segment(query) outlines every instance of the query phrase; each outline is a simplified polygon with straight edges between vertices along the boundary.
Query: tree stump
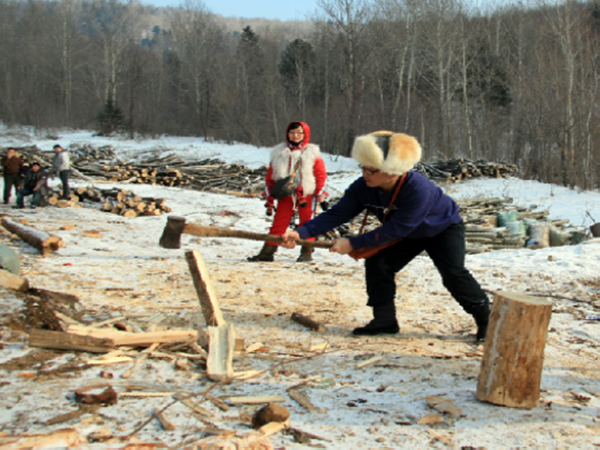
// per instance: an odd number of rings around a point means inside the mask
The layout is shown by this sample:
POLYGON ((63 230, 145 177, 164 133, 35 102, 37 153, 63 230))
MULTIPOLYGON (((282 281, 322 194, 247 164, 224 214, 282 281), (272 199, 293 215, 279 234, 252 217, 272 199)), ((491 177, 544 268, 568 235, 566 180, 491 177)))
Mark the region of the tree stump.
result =
POLYGON ((495 294, 485 343, 481 369, 477 389, 477 396, 479 400, 500 405, 529 409, 535 406, 539 400, 544 351, 552 308, 552 303, 546 300, 518 293, 500 291, 495 294))

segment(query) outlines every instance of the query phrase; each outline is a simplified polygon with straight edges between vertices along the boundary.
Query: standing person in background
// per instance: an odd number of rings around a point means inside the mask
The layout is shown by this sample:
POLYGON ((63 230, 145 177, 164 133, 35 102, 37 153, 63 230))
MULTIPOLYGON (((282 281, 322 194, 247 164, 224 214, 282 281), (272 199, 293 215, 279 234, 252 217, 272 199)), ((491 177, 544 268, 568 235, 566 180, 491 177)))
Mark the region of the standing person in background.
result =
POLYGON ((62 183, 62 199, 68 200, 70 195, 69 179, 70 175, 70 161, 69 154, 67 150, 62 148, 59 144, 55 144, 53 148, 55 152, 52 165, 52 171, 55 176, 58 175, 62 183))
MULTIPOLYGON (((267 215, 271 209, 274 201, 272 194, 272 190, 276 182, 285 178, 295 172, 295 189, 292 194, 277 201, 273 223, 268 234, 281 236, 287 230, 295 210, 297 209, 301 225, 312 218, 317 204, 325 200, 324 188, 327 176, 325 165, 317 145, 310 143, 310 128, 305 122, 291 122, 286 129, 286 141, 276 146, 272 151, 270 157, 270 164, 266 175, 265 194, 267 201, 267 215)), ((274 255, 277 250, 277 244, 270 242, 266 242, 258 254, 247 259, 254 262, 264 261, 269 262, 274 260, 274 255)), ((311 261, 314 248, 309 246, 303 246, 297 262, 304 262, 311 261)))
POLYGON ((379 219, 381 225, 373 230, 348 239, 341 238, 334 241, 330 251, 343 254, 370 248, 375 250, 365 260, 365 275, 368 306, 372 307, 373 319, 366 325, 353 330, 354 335, 394 334, 399 332, 395 304, 396 287, 395 275, 425 250, 440 274, 445 287, 466 312, 472 315, 477 325, 476 341, 484 340, 487 332, 490 310, 488 297, 465 266, 465 225, 459 213, 459 206, 436 185, 420 173, 411 170, 421 157, 421 147, 414 137, 401 133, 380 131, 356 138, 351 155, 360 165, 362 176, 352 183, 337 204, 307 223, 283 235, 284 247, 294 248, 296 239, 320 235, 351 220, 365 209, 379 219))
POLYGON ((23 161, 16 152, 14 148, 8 148, 6 156, 2 160, 4 183, 4 204, 8 204, 10 199, 13 186, 16 194, 21 184, 21 178, 20 171, 23 161))

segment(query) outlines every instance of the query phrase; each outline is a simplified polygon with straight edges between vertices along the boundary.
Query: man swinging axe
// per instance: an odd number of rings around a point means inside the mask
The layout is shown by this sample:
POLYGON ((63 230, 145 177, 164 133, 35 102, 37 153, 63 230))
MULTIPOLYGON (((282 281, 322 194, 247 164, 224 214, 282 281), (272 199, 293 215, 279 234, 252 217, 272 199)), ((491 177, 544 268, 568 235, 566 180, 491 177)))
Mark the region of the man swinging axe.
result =
POLYGON ((365 275, 368 300, 367 305, 373 308, 373 319, 366 325, 353 330, 354 335, 394 334, 399 332, 395 306, 395 275, 420 253, 426 251, 442 277, 443 284, 466 312, 472 315, 478 328, 476 335, 477 342, 484 340, 487 331, 490 309, 488 297, 465 266, 465 226, 459 213, 459 206, 427 177, 411 170, 421 157, 421 147, 415 138, 405 134, 386 131, 379 131, 366 135, 357 137, 352 148, 352 157, 359 162, 363 175, 351 184, 337 204, 294 230, 285 232, 282 237, 284 248, 294 248, 297 240, 320 235, 351 220, 364 210, 378 218, 381 224, 378 228, 355 237, 336 239, 330 248, 332 252, 354 255, 366 252, 365 275))

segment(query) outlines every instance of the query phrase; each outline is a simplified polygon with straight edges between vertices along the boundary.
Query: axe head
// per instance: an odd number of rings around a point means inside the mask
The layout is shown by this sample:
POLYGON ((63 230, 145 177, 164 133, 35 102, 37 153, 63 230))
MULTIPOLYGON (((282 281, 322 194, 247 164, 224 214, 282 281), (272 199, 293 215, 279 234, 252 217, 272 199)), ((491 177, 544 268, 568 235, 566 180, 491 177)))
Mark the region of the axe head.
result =
POLYGON ((181 246, 181 236, 184 231, 186 220, 184 217, 174 216, 169 216, 161 237, 159 243, 160 247, 171 249, 179 249, 181 246))

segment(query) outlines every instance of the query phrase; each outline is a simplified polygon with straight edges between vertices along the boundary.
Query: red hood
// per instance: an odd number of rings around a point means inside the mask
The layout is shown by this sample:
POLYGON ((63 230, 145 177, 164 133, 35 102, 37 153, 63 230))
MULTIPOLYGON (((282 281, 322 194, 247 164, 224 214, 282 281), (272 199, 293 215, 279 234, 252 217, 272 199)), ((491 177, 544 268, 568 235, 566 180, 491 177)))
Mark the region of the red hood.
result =
POLYGON ((303 122, 296 121, 289 124, 286 129, 286 143, 289 148, 293 150, 302 148, 309 144, 310 140, 310 135, 311 131, 309 125, 303 122), (289 131, 292 125, 296 124, 300 124, 304 131, 305 136, 303 141, 299 144, 293 144, 289 141, 288 136, 289 131))

